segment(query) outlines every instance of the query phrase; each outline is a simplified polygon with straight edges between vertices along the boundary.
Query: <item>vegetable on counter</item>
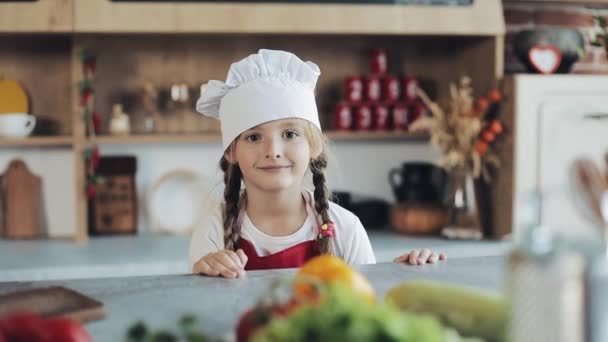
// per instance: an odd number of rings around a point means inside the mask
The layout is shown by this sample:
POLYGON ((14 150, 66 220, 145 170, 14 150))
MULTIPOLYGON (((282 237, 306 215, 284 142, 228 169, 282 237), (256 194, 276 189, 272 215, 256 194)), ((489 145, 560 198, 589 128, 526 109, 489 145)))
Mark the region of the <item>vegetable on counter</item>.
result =
POLYGON ((431 316, 405 313, 388 304, 372 304, 366 301, 360 300, 354 292, 338 284, 329 284, 323 293, 323 301, 319 304, 306 305, 294 310, 292 314, 283 318, 274 319, 266 326, 256 331, 251 340, 255 342, 276 341, 380 341, 444 342, 444 330, 440 323, 431 316))
POLYGON ((438 318, 444 325, 454 328, 463 336, 474 336, 482 338, 489 342, 500 342, 505 341, 508 321, 508 302, 504 297, 497 294, 489 293, 454 285, 448 285, 426 280, 418 280, 400 284, 390 289, 386 295, 385 300, 396 305, 403 310, 410 312, 429 314, 438 318))
POLYGON ((179 341, 194 342, 205 342, 209 340, 207 336, 197 329, 197 319, 194 315, 186 314, 178 319, 178 331, 172 330, 152 330, 147 324, 142 321, 138 321, 131 325, 127 332, 126 337, 126 342, 175 342, 179 341))
POLYGON ((303 265, 297 273, 294 283, 294 295, 302 297, 310 296, 314 291, 311 281, 323 284, 339 284, 353 291, 357 296, 370 303, 376 302, 376 293, 369 281, 360 273, 354 269, 341 259, 332 255, 321 255, 312 259, 303 265))
POLYGON ((324 255, 312 259, 299 270, 288 289, 288 298, 280 301, 275 297, 276 286, 252 308, 242 315, 236 328, 237 342, 252 341, 256 342, 277 341, 367 341, 438 342, 477 342, 502 340, 493 338, 496 333, 503 335, 506 311, 502 298, 487 297, 465 289, 428 282, 403 283, 390 290, 385 302, 377 303, 374 289, 362 274, 334 256, 324 255), (434 300, 444 308, 425 307, 434 300), (457 305, 458 297, 462 300, 463 305, 457 305), (487 316, 477 318, 476 314, 487 316), (470 327, 466 324, 480 325, 470 327), (471 308, 466 308, 470 301, 471 308))
POLYGON ((63 317, 45 319, 37 314, 29 312, 16 312, 0 318, 0 341, 13 342, 54 342, 58 341, 65 342, 91 342, 92 338, 85 328, 79 322, 63 317))

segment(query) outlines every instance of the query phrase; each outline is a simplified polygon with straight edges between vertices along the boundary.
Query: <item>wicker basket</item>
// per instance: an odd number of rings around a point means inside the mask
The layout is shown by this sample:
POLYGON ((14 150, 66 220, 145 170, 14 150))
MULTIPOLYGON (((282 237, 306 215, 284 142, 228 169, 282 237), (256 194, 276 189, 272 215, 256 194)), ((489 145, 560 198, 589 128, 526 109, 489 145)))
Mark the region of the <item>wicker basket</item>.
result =
POLYGON ((391 207, 391 223, 395 230, 401 233, 419 235, 424 235, 437 234, 445 224, 446 218, 446 213, 445 209, 439 206, 435 205, 408 203, 402 203, 391 207))

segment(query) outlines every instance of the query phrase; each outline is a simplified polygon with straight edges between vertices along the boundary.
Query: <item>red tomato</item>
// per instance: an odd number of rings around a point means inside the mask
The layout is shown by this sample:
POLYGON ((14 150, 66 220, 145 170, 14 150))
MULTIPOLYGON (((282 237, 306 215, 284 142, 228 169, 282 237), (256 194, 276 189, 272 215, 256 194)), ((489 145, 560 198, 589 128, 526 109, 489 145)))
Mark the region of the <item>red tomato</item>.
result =
POLYGON ((495 103, 499 102, 502 100, 502 96, 501 92, 497 89, 494 89, 489 92, 488 97, 490 101, 490 102, 495 103))
POLYGON ((482 156, 487 152, 489 146, 488 145, 485 141, 480 141, 477 141, 476 148, 477 153, 482 156))
POLYGON ((495 134, 491 131, 487 130, 482 133, 482 135, 483 139, 487 142, 489 143, 495 140, 495 134))
POLYGON ((489 104, 488 100, 484 97, 480 97, 476 100, 475 104, 475 108, 474 109, 477 116, 484 116, 489 106, 489 104))
POLYGON ((236 336, 236 341, 241 342, 245 342, 249 340, 257 330, 265 326, 274 318, 287 316, 296 309, 297 309, 299 304, 295 299, 291 299, 281 304, 273 304, 270 306, 256 306, 242 314, 235 328, 236 336))
POLYGON ((52 341, 73 342, 91 342, 92 338, 88 332, 79 322, 66 318, 52 318, 45 321, 46 328, 51 337, 52 341))
POLYGON ((503 126, 502 125, 499 121, 495 120, 493 121, 492 121, 490 125, 490 129, 496 134, 500 134, 503 130, 503 126))
POLYGON ((0 321, 0 331, 3 331, 4 339, 8 342, 49 342, 51 341, 49 333, 46 329, 44 320, 34 313, 26 312, 17 312, 4 317, 0 321))
POLYGON ((270 320, 272 314, 266 310, 259 307, 255 307, 242 314, 237 324, 235 329, 236 339, 237 342, 245 342, 249 340, 253 335, 256 330, 262 327, 267 324, 270 320))

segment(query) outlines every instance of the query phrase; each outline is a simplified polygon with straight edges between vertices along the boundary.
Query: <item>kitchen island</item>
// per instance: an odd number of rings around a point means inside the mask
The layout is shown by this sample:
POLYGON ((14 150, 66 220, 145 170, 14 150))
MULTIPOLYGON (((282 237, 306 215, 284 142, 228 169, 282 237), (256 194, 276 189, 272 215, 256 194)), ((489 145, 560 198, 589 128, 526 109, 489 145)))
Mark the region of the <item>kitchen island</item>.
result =
MULTIPOLYGON (((185 313, 192 313, 198 317, 201 330, 211 336, 222 338, 229 336, 240 314, 253 305, 259 297, 266 293, 273 282, 284 277, 295 275, 296 269, 252 271, 246 273, 245 277, 234 279, 227 279, 189 275, 171 275, 109 278, 35 282, 12 282, 0 283, 0 295, 23 289, 59 285, 75 289, 104 303, 107 313, 106 319, 86 324, 95 341, 122 341, 128 327, 137 320, 143 320, 154 328, 174 327, 179 316, 185 313)), ((404 280, 427 279, 448 283, 475 287, 498 292, 503 290, 506 257, 501 256, 454 258, 434 265, 416 266, 392 263, 381 263, 373 265, 362 265, 357 267, 370 281, 375 289, 379 298, 383 298, 388 289, 404 280)))
MULTIPOLYGON (((190 236, 182 235, 141 234, 136 236, 112 236, 91 238, 87 244, 76 244, 70 241, 54 240, 0 240, 0 282, 21 281, 39 281, 65 279, 144 276, 176 274, 182 274, 190 271, 188 256, 190 236)), ((453 241, 434 236, 425 236, 417 237, 398 234, 388 227, 381 230, 367 230, 377 262, 391 262, 395 257, 413 249, 428 248, 438 252, 445 252, 451 259, 467 257, 481 257, 505 255, 512 247, 512 240, 493 241, 489 240, 479 241, 453 241)))

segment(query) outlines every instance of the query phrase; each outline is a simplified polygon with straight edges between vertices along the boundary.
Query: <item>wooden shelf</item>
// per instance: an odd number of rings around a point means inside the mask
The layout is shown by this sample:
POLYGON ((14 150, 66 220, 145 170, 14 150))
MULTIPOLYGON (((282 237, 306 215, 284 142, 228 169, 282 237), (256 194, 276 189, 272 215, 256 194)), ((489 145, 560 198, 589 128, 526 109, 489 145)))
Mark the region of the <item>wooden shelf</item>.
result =
POLYGON ((41 32, 48 33, 71 33, 73 30, 73 0, 40 0, 32 2, 30 1, 24 2, 8 2, 0 3, 0 32, 23 33, 41 32))
POLYGON ((106 0, 74 0, 74 31, 80 33, 227 33, 342 34, 367 34, 491 36, 504 35, 505 31, 501 0, 479 0, 468 6, 445 6, 349 4, 222 3, 165 2, 113 2, 106 0))
POLYGON ((73 136, 41 136, 39 137, 11 138, 0 138, 0 147, 9 147, 13 146, 30 147, 71 147, 73 143, 73 136))
POLYGON ((367 142, 372 141, 398 140, 413 141, 425 141, 429 139, 428 135, 423 133, 395 132, 368 132, 346 131, 329 131, 324 134, 332 141, 363 141, 367 142))

